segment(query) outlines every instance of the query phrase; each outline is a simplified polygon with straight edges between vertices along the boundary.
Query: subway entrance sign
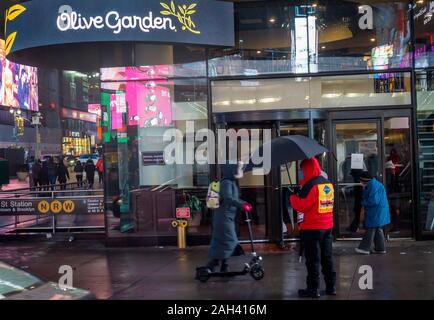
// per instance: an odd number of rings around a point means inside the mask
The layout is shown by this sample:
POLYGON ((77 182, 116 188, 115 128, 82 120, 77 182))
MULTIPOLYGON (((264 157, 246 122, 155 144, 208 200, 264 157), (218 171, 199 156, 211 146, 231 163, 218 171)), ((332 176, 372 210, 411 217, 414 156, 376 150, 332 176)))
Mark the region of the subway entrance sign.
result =
POLYGON ((71 199, 8 199, 0 200, 0 216, 32 215, 53 215, 92 214, 104 214, 104 203, 103 198, 97 197, 99 198, 71 199))

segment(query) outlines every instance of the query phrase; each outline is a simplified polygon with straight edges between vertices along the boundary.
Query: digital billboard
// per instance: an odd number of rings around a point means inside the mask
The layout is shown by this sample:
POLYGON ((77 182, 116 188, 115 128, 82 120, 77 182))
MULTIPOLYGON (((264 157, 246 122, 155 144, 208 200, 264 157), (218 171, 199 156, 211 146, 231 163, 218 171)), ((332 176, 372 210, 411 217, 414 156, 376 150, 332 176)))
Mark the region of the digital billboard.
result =
POLYGON ((0 40, 0 105, 15 108, 19 108, 27 110, 38 111, 38 89, 37 68, 18 64, 11 62, 5 58, 5 44, 4 40, 0 40))
POLYGON ((170 74, 172 66, 164 65, 156 66, 129 67, 117 68, 109 68, 101 69, 101 80, 105 80, 118 81, 111 83, 105 83, 101 86, 118 91, 110 95, 110 104, 112 127, 113 130, 122 127, 122 113, 128 113, 128 125, 137 125, 142 128, 155 127, 167 127, 171 126, 173 121, 171 89, 173 85, 173 81, 162 79, 170 74), (126 82, 117 82, 121 80, 126 82))

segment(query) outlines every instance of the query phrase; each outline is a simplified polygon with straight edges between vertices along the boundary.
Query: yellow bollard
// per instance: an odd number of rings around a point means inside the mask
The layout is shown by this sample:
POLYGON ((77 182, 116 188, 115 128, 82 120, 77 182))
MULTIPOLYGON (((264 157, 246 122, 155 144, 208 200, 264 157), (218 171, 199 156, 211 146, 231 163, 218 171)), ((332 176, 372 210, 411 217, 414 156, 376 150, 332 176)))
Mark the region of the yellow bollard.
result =
POLYGON ((177 228, 178 234, 178 248, 181 249, 185 249, 186 247, 186 233, 187 221, 183 220, 176 220, 172 221, 172 227, 177 228))

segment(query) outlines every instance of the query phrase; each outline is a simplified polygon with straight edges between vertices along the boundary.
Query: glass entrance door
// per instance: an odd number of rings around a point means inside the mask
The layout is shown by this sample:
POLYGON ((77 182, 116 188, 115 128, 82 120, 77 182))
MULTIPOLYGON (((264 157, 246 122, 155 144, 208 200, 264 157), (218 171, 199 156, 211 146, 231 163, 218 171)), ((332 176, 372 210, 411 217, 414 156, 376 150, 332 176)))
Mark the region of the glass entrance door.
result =
MULTIPOLYGON (((251 214, 252 218, 252 228, 254 240, 270 240, 270 226, 273 222, 269 213, 273 210, 274 196, 272 191, 274 187, 271 175, 253 175, 251 171, 245 173, 243 177, 238 180, 240 191, 240 198, 252 205, 253 209, 251 214)), ((257 125, 250 123, 248 124, 231 124, 225 127, 228 130, 233 129, 240 137, 247 134, 249 141, 248 146, 259 146, 263 144, 265 131, 269 131, 265 134, 275 137, 275 130, 272 125, 257 125)), ((240 211, 237 217, 237 231, 239 240, 249 240, 248 228, 244 214, 240 211)), ((238 138, 237 143, 237 160, 250 159, 250 147, 245 148, 246 145, 242 143, 242 138, 238 138)), ((230 156, 229 152, 226 152, 227 157, 230 156)))
POLYGON ((342 236, 356 236, 362 220, 362 203, 363 188, 360 183, 359 177, 362 172, 366 170, 373 176, 382 179, 382 172, 380 156, 381 152, 380 121, 364 121, 362 122, 350 121, 348 122, 339 122, 334 124, 335 138, 336 139, 335 146, 336 150, 338 191, 337 195, 338 203, 337 210, 339 233, 342 236))
POLYGON ((342 121, 333 121, 334 149, 336 158, 335 179, 338 188, 336 212, 336 229, 338 237, 361 237, 363 233, 364 209, 361 204, 363 193, 363 188, 360 183, 359 177, 361 172, 367 171, 385 186, 389 202, 391 224, 385 228, 390 237, 413 237, 413 210, 412 169, 410 117, 406 116, 390 116, 386 115, 378 119, 342 121))

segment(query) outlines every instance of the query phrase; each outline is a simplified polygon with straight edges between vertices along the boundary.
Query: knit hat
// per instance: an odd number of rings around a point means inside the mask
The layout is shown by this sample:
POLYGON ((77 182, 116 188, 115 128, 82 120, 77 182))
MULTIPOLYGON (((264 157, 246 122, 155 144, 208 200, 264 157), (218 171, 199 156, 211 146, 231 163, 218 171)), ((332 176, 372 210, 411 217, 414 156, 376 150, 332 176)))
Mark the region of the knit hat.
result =
POLYGON ((372 176, 367 171, 363 171, 360 175, 359 179, 360 179, 361 182, 365 182, 366 183, 372 180, 372 176))

